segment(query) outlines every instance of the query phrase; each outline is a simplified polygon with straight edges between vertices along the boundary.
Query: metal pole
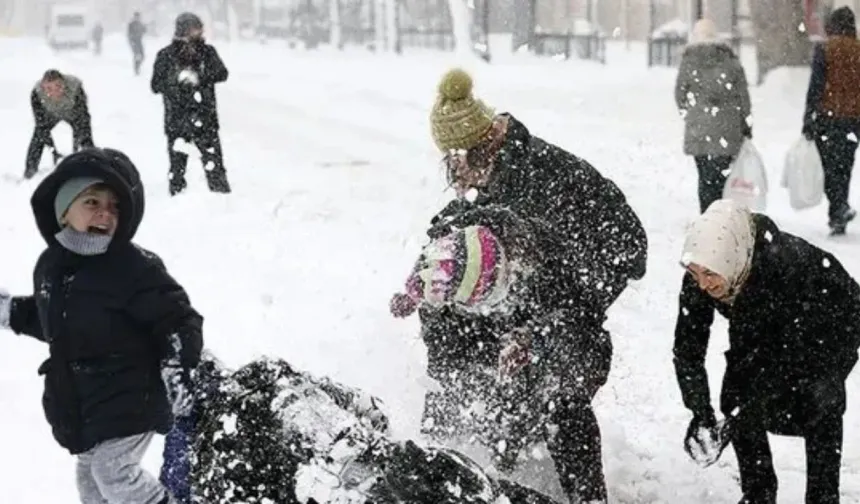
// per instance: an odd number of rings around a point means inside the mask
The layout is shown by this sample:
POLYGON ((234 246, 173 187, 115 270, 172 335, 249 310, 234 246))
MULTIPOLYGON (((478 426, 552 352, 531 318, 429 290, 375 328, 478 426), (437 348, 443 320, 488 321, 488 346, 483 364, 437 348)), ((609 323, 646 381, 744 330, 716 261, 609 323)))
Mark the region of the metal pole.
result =
POLYGON ((485 43, 489 46, 490 19, 489 8, 490 0, 483 0, 482 21, 482 29, 486 38, 485 43))
POLYGON ((655 27, 655 3, 654 5, 655 0, 649 0, 648 5, 649 20, 648 25, 649 26, 646 41, 647 39, 648 53, 648 67, 651 67, 653 65, 654 55, 653 35, 655 27))
POLYGON ((537 20, 536 16, 537 12, 537 0, 529 0, 529 21, 528 44, 530 50, 535 52, 536 48, 536 38, 535 34, 536 30, 537 20))
POLYGON ((693 22, 703 18, 704 12, 703 0, 693 0, 693 22))
POLYGON ((491 58, 490 49, 490 42, 489 38, 490 32, 490 18, 489 11, 490 0, 483 0, 482 24, 482 28, 484 35, 484 57, 485 61, 489 62, 491 58))

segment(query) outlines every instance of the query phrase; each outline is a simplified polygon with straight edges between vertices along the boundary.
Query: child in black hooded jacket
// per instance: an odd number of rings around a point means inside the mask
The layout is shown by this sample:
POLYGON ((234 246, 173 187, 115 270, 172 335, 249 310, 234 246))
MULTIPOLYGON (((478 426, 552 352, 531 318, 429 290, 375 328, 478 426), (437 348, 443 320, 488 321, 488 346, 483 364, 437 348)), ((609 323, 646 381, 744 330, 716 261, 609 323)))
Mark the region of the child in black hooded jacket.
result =
POLYGON ((144 191, 136 167, 121 151, 91 148, 70 155, 36 188, 31 203, 38 227, 48 246, 37 261, 34 273, 34 295, 15 297, 0 292, 0 326, 48 343, 50 356, 38 370, 45 380, 43 407, 57 442, 77 457, 77 484, 82 504, 111 503, 169 504, 175 501, 165 487, 140 467, 141 460, 154 434, 168 432, 175 415, 182 415, 190 406, 191 371, 197 364, 202 346, 202 318, 192 307, 184 290, 168 273, 159 257, 131 243, 144 214, 144 191))

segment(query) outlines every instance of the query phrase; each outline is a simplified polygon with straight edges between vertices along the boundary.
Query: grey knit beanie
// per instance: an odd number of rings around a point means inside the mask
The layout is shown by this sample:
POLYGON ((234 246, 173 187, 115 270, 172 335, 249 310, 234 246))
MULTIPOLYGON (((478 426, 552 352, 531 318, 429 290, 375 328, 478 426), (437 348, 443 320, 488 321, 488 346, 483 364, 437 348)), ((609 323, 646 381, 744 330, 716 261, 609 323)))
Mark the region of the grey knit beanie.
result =
POLYGON ((95 177, 76 177, 68 180, 60 187, 55 198, 54 206, 57 222, 61 223, 63 217, 77 197, 91 186, 104 183, 102 179, 95 177))

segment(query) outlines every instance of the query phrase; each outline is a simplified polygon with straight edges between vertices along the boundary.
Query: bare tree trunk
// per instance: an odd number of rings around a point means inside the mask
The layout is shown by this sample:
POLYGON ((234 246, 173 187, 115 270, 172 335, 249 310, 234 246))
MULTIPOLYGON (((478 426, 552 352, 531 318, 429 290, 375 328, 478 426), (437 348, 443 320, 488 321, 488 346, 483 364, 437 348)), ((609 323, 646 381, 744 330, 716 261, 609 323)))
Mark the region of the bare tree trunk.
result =
POLYGON ((451 14, 453 35, 455 42, 455 50, 458 54, 465 55, 473 55, 473 43, 471 35, 471 25, 472 23, 471 12, 465 0, 449 0, 449 10, 451 14))
POLYGON ((810 64, 812 43, 809 38, 804 22, 804 12, 802 0, 752 0, 751 5, 751 12, 756 33, 758 68, 758 84, 762 83, 767 72, 781 66, 806 66, 810 64))

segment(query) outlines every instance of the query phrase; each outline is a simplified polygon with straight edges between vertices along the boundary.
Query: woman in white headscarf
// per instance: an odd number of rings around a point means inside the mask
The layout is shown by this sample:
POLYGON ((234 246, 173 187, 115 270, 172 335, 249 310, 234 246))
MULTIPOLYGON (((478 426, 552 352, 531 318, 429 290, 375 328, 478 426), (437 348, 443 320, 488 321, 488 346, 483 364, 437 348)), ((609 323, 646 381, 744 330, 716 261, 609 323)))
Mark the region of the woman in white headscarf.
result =
POLYGON ((675 102, 685 122, 685 128, 683 148, 685 154, 693 156, 698 170, 700 211, 704 212, 713 201, 721 198, 730 165, 739 152, 745 138, 752 138, 751 119, 751 107, 747 80, 741 63, 731 47, 719 38, 715 24, 707 19, 701 19, 694 26, 691 36, 691 42, 683 52, 675 87, 675 102))
POLYGON ((843 419, 846 406, 845 380, 857 361, 860 342, 860 287, 833 255, 777 228, 771 218, 754 213, 730 200, 718 200, 690 226, 685 240, 681 263, 685 268, 675 332, 674 365, 685 406, 694 414, 684 443, 689 452, 709 449, 707 441, 718 441, 716 457, 728 441, 733 445, 739 465, 744 504, 775 504, 777 483, 766 433, 805 437, 808 481, 806 503, 838 503, 843 419), (704 363, 715 311, 729 320, 729 347, 720 401, 727 427, 718 429, 704 363))

